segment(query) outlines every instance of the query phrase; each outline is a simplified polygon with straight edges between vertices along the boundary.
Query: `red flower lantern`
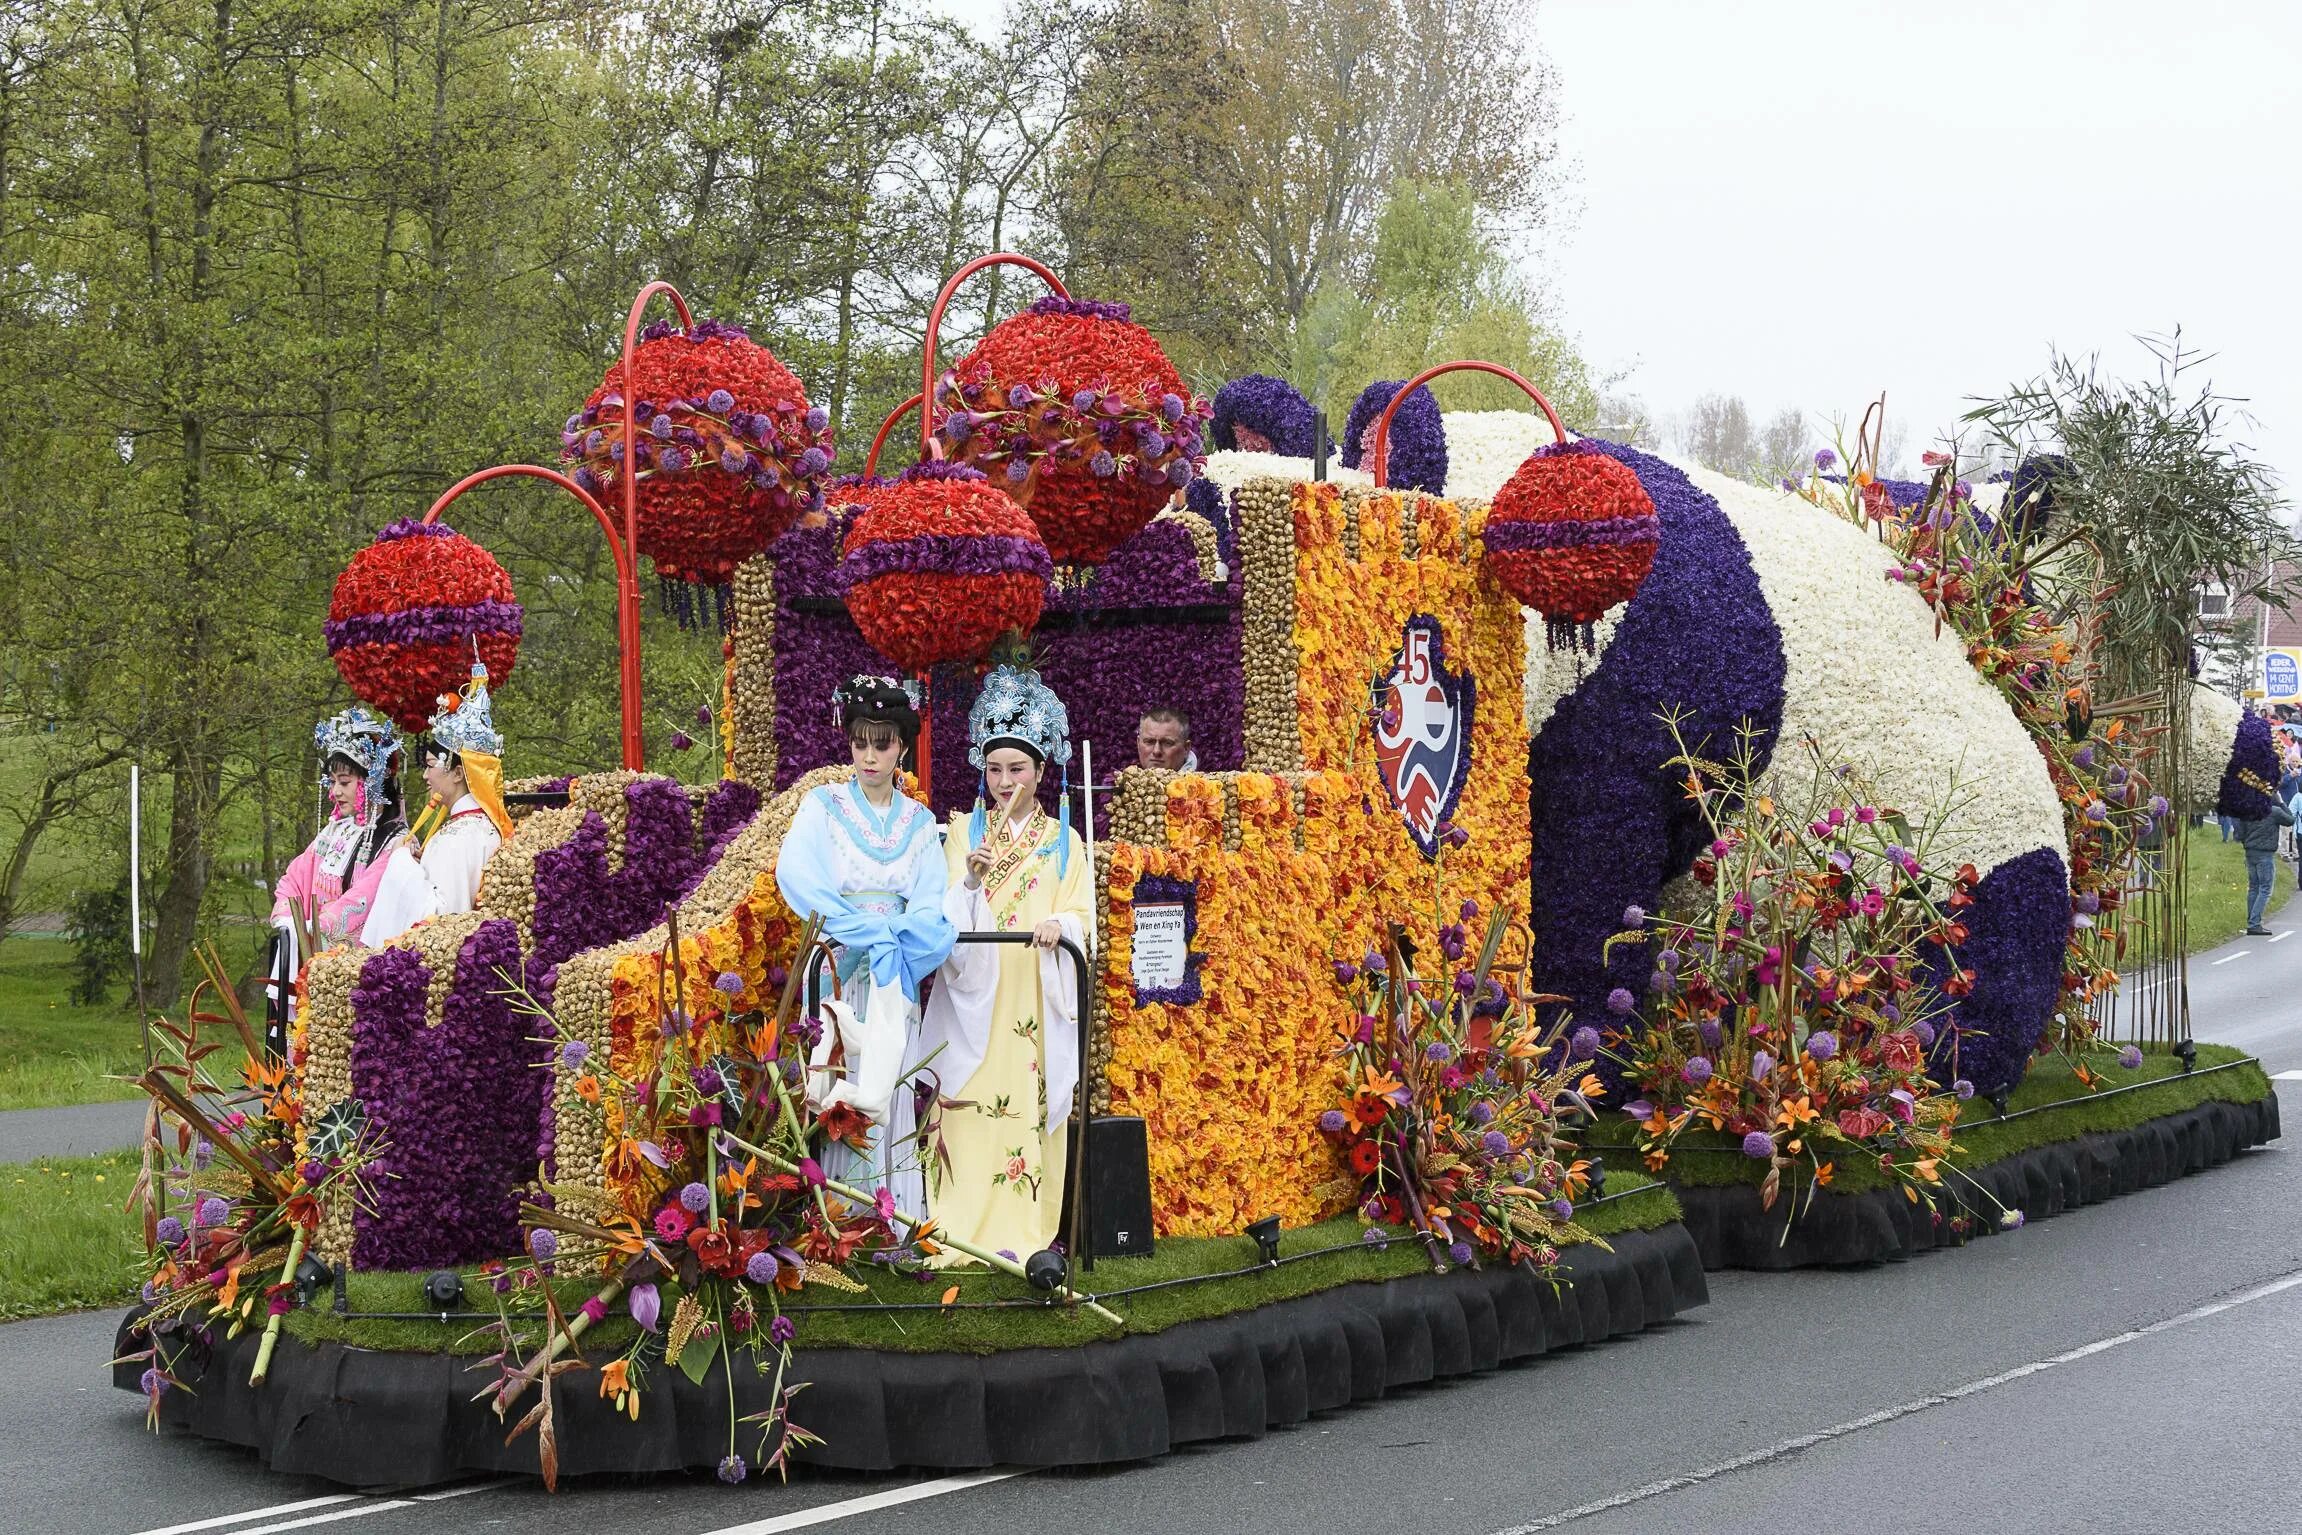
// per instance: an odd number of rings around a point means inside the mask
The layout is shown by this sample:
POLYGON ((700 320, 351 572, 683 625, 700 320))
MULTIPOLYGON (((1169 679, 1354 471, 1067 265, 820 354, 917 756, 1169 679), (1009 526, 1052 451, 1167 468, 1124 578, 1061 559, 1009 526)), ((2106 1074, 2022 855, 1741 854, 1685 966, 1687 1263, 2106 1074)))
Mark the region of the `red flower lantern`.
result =
POLYGON ((1131 321, 1128 305, 1048 297, 996 326, 936 384, 937 429, 948 458, 978 467, 1029 512, 1054 562, 1099 565, 1146 524, 1202 467, 1210 406, 1189 392, 1154 337, 1131 321))
POLYGON ((849 612, 867 641, 906 673, 917 674, 938 663, 980 661, 1005 633, 1030 630, 1039 617, 1053 563, 1028 513, 994 489, 980 470, 928 461, 906 471, 892 486, 878 490, 848 530, 834 581, 845 591, 849 612))
POLYGON ((518 652, 523 614, 507 572, 485 549, 444 525, 402 520, 382 529, 373 543, 357 553, 335 584, 324 634, 330 656, 353 693, 408 731, 423 730, 441 694, 457 694, 471 675, 475 650, 496 687, 510 676, 518 652))
POLYGON ((617 363, 563 431, 563 459, 578 484, 616 507, 623 490, 623 423, 626 400, 634 402, 638 547, 667 581, 725 586, 737 565, 764 549, 802 514, 820 507, 820 480, 834 457, 827 410, 809 404, 800 380, 738 327, 705 320, 683 334, 663 321, 647 326, 633 355, 631 380, 617 363))
POLYGON ((1500 585, 1520 602, 1545 615, 1549 647, 1596 649, 1592 625, 1611 608, 1634 595, 1652 566, 1661 531, 1655 507, 1634 471, 1587 440, 1546 447, 1529 456, 1494 497, 1484 531, 1485 559, 1500 585))

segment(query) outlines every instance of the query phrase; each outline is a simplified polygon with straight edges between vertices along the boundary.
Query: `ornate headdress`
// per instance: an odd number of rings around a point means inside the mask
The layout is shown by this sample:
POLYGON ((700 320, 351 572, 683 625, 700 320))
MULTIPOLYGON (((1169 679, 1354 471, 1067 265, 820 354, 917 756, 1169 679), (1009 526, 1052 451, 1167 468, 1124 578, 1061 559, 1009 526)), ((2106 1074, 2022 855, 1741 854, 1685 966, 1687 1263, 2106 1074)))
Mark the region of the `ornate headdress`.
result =
POLYGON ((475 660, 470 680, 462 694, 440 694, 438 710, 429 719, 429 733, 434 743, 460 755, 474 752, 500 758, 504 748, 503 736, 493 727, 491 703, 487 686, 488 674, 485 665, 475 660))
MULTIPOLYGON (((1068 763, 1072 756, 1067 709, 1059 697, 1046 685, 1037 671, 1003 664, 991 668, 971 712, 969 762, 981 770, 989 751, 1002 747, 1015 747, 1064 769, 1060 795, 1060 817, 1064 833, 1059 858, 1059 874, 1068 870, 1070 807, 1068 792, 1068 763)), ((986 831, 986 814, 980 797, 970 820, 971 844, 980 846, 986 831)))
POLYGON ((321 763, 319 781, 324 793, 329 779, 327 764, 336 757, 350 761, 366 776, 365 799, 361 812, 364 817, 382 804, 382 790, 393 756, 401 749, 400 737, 390 721, 370 713, 364 706, 356 705, 315 725, 313 741, 321 763))

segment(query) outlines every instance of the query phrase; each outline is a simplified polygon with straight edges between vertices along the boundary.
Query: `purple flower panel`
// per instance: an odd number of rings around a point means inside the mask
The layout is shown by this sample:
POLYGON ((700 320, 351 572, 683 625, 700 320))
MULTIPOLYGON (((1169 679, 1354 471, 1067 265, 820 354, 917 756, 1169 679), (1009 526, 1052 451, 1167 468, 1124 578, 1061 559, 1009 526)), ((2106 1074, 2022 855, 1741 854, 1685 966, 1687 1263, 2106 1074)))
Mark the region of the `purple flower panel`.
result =
POLYGON ((1606 994, 1617 985, 1640 995, 1652 966, 1644 945, 1617 944, 1611 964, 1602 958, 1605 938, 1619 930, 1625 906, 1655 907, 1662 885, 1690 869, 1706 831, 1665 764, 1676 752, 1661 715, 1676 710, 1691 748, 1714 757, 1730 751, 1745 720, 1755 729, 1762 767, 1780 728, 1786 667, 1781 638, 1742 540, 1714 499, 1664 461, 1616 444, 1585 439, 1636 472, 1655 505, 1661 533, 1652 569, 1623 612, 1614 640, 1578 687, 1563 698, 1530 745, 1532 966, 1539 989, 1570 995, 1585 1021, 1603 1022, 1606 994))
POLYGON ((2275 786, 2281 774, 2271 726, 2268 720, 2248 709, 2240 720, 2218 792, 2216 814, 2241 821, 2258 820, 2271 814, 2272 800, 2271 794, 2244 781, 2240 773, 2250 773, 2264 785, 2275 786))
POLYGON ((539 1045, 528 1038, 527 1019, 511 1005, 505 982, 522 974, 516 924, 501 918, 482 923, 462 947, 439 1028, 427 1028, 424 1015, 429 969, 414 950, 384 950, 366 963, 354 993, 352 1078, 381 1144, 367 1199, 355 1218, 354 1266, 364 1269, 426 1269, 463 1264, 514 1252, 519 1244, 517 1204, 540 1134, 539 1045))
MULTIPOLYGON (((2042 846, 1999 865, 1979 882, 1964 920, 1969 936, 1957 949, 1958 964, 1975 972, 1973 990, 1957 1004, 1954 1029, 1939 1030, 1930 1063, 1935 1077, 1946 1085, 1962 1075, 1987 1097, 2020 1083, 2047 1027, 2060 992, 2071 912, 2067 873, 2060 854, 2042 846)), ((1927 960, 1927 978, 1939 986, 1945 970, 1938 949, 1927 960)))

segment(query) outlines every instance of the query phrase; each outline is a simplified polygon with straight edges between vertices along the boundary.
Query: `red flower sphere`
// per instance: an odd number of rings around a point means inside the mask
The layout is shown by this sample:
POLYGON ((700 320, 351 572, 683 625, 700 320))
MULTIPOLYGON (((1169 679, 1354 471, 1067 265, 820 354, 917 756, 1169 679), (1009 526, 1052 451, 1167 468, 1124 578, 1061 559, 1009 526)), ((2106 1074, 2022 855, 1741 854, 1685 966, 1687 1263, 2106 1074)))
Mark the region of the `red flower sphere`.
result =
POLYGON ((980 470, 928 461, 909 469, 891 486, 877 490, 847 532, 834 582, 846 592, 848 610, 868 643, 907 673, 919 673, 938 663, 979 661, 1004 634, 1029 630, 1039 617, 1053 563, 1031 519, 1014 501, 994 490, 980 470))
POLYGON ((1029 511, 1053 560, 1067 564, 1100 564, 1143 527, 1202 468, 1209 405, 1190 394, 1154 337, 1130 320, 1129 306, 1049 297, 996 326, 936 386, 938 427, 948 458, 976 466, 1029 511))
POLYGON ((1548 644, 1555 650, 1580 642, 1595 649, 1591 626, 1611 608, 1633 596, 1651 568, 1659 539, 1659 519, 1652 501, 1632 470, 1587 441, 1542 448, 1527 459, 1494 497, 1484 531, 1485 560, 1500 585, 1516 599, 1546 616, 1548 644))
POLYGON ((644 329, 627 386, 620 361, 563 430, 563 458, 578 483, 601 498, 613 516, 621 510, 624 402, 635 400, 638 543, 663 578, 714 586, 728 583, 737 564, 764 549, 802 514, 820 507, 820 480, 834 457, 827 410, 810 406, 800 380, 740 328, 706 320, 684 334, 661 322, 644 329))
POLYGON ((324 634, 331 658, 355 695, 409 731, 423 730, 441 694, 457 694, 471 675, 475 648, 496 687, 510 676, 518 652, 523 614, 506 571, 486 550, 444 525, 402 520, 383 529, 372 544, 358 552, 335 584, 324 634))

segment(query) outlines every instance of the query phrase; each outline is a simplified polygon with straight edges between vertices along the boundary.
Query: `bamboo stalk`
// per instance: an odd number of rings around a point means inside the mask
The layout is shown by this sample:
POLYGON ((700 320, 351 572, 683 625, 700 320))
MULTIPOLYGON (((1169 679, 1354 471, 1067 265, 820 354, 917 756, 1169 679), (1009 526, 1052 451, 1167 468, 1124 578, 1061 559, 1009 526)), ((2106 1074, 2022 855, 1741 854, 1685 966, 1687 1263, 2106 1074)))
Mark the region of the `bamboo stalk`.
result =
MULTIPOLYGON (((285 1311, 276 1309, 269 1314, 250 1377, 251 1388, 265 1384, 285 1311)), ((280 1282, 292 1286, 295 1282, 295 1273, 303 1255, 307 1232, 299 1224, 292 1232, 280 1282)))
MULTIPOLYGON (((1028 1278, 1022 1264, 996 1253, 987 1251, 947 1235, 937 1235, 934 1240, 990 1266, 1019 1278, 1028 1278)), ((1080 1305, 1117 1327, 1124 1327, 1124 1321, 1092 1298, 1080 1294, 1066 1283, 1056 1292, 1064 1299, 1080 1305)), ((730 1142, 761 1157, 780 1171, 792 1175, 800 1175, 798 1166, 779 1155, 728 1133, 730 1142)), ((861 1205, 872 1205, 872 1196, 838 1181, 826 1178, 821 1186, 861 1205)), ((926 1224, 897 1210, 894 1218, 915 1229, 926 1224)))
MULTIPOLYGON (((495 1402, 496 1415, 501 1419, 527 1386, 536 1383, 564 1351, 579 1341, 592 1323, 592 1312, 580 1311, 552 1336, 543 1350, 498 1390, 495 1402)), ((624 1287, 623 1281, 619 1278, 609 1281, 593 1298, 603 1309, 620 1295, 624 1287)))

